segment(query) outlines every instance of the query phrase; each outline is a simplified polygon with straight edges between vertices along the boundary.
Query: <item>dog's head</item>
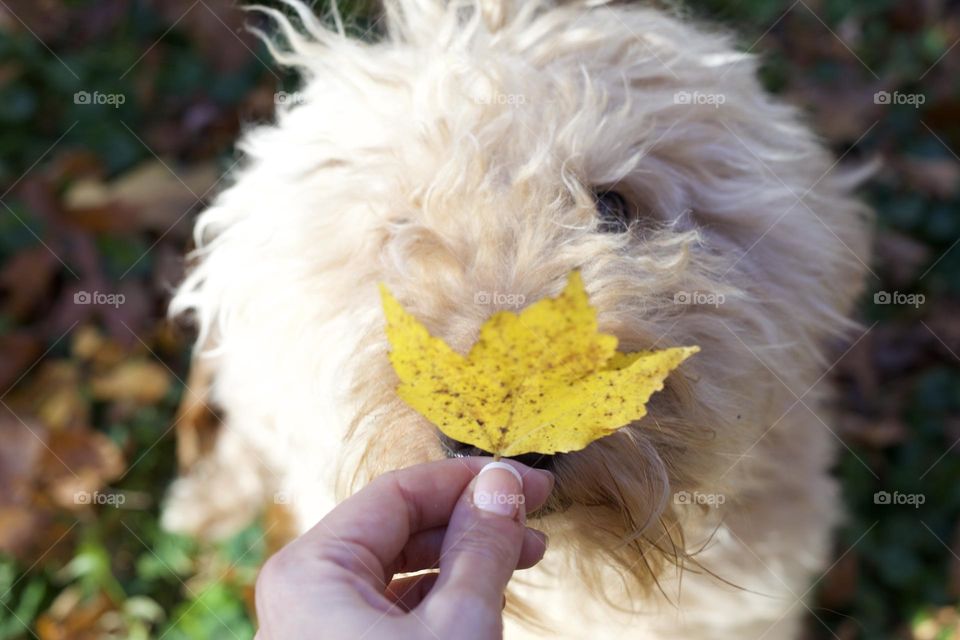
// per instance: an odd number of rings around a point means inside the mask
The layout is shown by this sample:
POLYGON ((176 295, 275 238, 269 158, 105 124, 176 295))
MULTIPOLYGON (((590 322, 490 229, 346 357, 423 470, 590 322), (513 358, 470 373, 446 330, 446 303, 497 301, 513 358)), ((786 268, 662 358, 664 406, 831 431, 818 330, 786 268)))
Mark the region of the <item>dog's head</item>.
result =
MULTIPOLYGON (((466 445, 448 440, 396 397, 376 284, 383 282, 413 315, 457 350, 468 350, 484 320, 499 309, 515 309, 560 291, 570 270, 580 269, 603 331, 618 336, 622 352, 696 343, 702 352, 677 371, 650 403, 649 416, 577 452, 530 460, 557 473, 557 486, 542 522, 556 543, 574 545, 586 575, 602 553, 648 585, 664 563, 686 556, 676 491, 722 486, 744 452, 780 414, 791 390, 798 395, 811 383, 824 337, 841 329, 864 268, 863 210, 848 195, 849 185, 829 173, 832 161, 790 108, 767 97, 755 79, 755 62, 733 50, 725 36, 690 26, 656 10, 593 3, 501 2, 392 1, 385 6, 386 38, 373 44, 343 37, 296 4, 298 29, 282 13, 266 10, 281 29, 271 41, 276 58, 303 71, 305 82, 299 93, 281 95, 277 124, 250 130, 241 147, 248 159, 232 185, 200 219, 198 262, 178 295, 177 308, 197 311, 205 337, 223 353, 260 350, 265 374, 283 370, 288 377, 344 381, 343 389, 326 395, 310 428, 327 432, 345 477, 357 479, 431 458, 472 453, 466 445)), ((279 404, 301 389, 275 388, 279 404)))

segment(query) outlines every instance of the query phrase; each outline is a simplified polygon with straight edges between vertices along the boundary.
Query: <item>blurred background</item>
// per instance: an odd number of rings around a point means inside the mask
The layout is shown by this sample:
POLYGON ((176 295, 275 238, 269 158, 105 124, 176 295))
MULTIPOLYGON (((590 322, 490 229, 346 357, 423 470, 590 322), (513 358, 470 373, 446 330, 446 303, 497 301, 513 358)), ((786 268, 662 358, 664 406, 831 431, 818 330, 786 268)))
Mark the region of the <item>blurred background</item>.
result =
MULTIPOLYGON (((158 525, 159 503, 175 469, 175 414, 188 368, 190 336, 163 317, 171 288, 181 277, 193 218, 216 191, 235 160, 232 144, 244 126, 267 120, 296 79, 273 66, 263 47, 243 29, 256 18, 228 0, 0 0, 0 563, 0 638, 251 638, 252 582, 271 541, 260 524, 221 544, 203 544, 166 533, 158 525)), ((694 0, 664 5, 736 31, 744 48, 763 56, 763 80, 769 88, 806 109, 811 121, 844 163, 882 157, 884 167, 863 193, 879 212, 873 273, 860 308, 863 329, 835 347, 836 364, 828 374, 840 385, 830 426, 844 443, 836 472, 842 480, 848 516, 837 537, 835 565, 811 589, 808 638, 943 640, 960 636, 960 234, 960 2, 955 0, 694 0)), ((379 17, 371 3, 343 2, 340 6, 356 36, 376 38, 379 17)))

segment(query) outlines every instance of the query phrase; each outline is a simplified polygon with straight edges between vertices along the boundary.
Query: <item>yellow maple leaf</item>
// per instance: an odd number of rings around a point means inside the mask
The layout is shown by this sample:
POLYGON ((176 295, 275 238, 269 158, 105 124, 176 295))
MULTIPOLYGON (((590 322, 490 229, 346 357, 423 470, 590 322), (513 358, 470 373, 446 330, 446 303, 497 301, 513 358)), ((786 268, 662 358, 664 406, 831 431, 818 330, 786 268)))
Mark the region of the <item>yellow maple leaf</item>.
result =
POLYGON ((572 272, 565 289, 558 297, 542 299, 518 313, 502 311, 491 316, 481 327, 478 339, 466 356, 460 355, 439 338, 434 337, 381 285, 391 362, 399 378, 398 395, 448 436, 502 457, 534 452, 546 454, 575 451, 646 415, 646 404, 652 394, 662 389, 666 376, 699 348, 695 346, 631 353, 617 353, 617 337, 598 332, 597 312, 590 304, 579 271, 572 272))

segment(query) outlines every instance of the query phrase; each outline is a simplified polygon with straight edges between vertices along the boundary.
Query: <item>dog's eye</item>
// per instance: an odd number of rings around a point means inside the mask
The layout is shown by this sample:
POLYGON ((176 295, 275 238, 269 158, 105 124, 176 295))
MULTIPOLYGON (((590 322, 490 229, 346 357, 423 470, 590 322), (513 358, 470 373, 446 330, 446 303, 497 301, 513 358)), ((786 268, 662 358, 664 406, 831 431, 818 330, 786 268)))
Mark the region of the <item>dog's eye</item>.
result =
POLYGON ((633 217, 632 209, 623 195, 616 191, 607 190, 595 192, 597 213, 599 218, 598 230, 603 233, 622 233, 626 232, 633 217))

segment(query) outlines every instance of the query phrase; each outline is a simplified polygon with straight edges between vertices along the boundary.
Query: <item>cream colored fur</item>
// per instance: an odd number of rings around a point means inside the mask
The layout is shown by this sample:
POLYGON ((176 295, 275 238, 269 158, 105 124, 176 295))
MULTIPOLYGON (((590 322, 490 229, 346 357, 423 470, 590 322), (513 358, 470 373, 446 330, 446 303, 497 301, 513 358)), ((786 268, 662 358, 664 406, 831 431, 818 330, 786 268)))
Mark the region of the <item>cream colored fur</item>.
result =
POLYGON ((728 36, 637 5, 498 1, 458 2, 391 0, 386 3, 387 38, 377 43, 360 43, 323 26, 304 5, 290 2, 295 21, 272 9, 262 9, 281 28, 272 45, 276 59, 303 72, 302 101, 280 108, 276 123, 247 130, 239 145, 245 157, 229 186, 198 219, 196 262, 172 303, 174 313, 193 313, 200 329, 199 356, 215 369, 212 397, 225 410, 226 424, 213 451, 172 487, 165 525, 199 535, 223 536, 251 521, 270 499, 288 503, 301 531, 311 526, 356 485, 379 472, 442 456, 435 429, 395 398, 376 284, 384 282, 413 314, 457 349, 467 349, 494 307, 476 303, 477 292, 517 293, 530 301, 558 293, 571 269, 580 269, 604 330, 617 334, 625 350, 695 344, 702 348, 652 401, 648 418, 555 463, 558 480, 550 514, 534 524, 551 534, 551 547, 541 567, 518 575, 510 602, 528 606, 510 616, 506 637, 689 639, 794 638, 805 613, 806 592, 829 558, 831 529, 838 520, 837 488, 829 476, 836 440, 822 420, 826 341, 849 328, 847 314, 860 288, 868 246, 868 212, 849 194, 854 181, 836 176, 833 161, 793 108, 767 96, 756 80, 756 61, 735 51, 728 36), (629 234, 599 233, 593 191, 607 187, 621 191, 640 212, 629 234), (725 296, 723 305, 677 304, 681 291, 725 296), (678 503, 678 494, 723 496, 719 507, 678 503))

